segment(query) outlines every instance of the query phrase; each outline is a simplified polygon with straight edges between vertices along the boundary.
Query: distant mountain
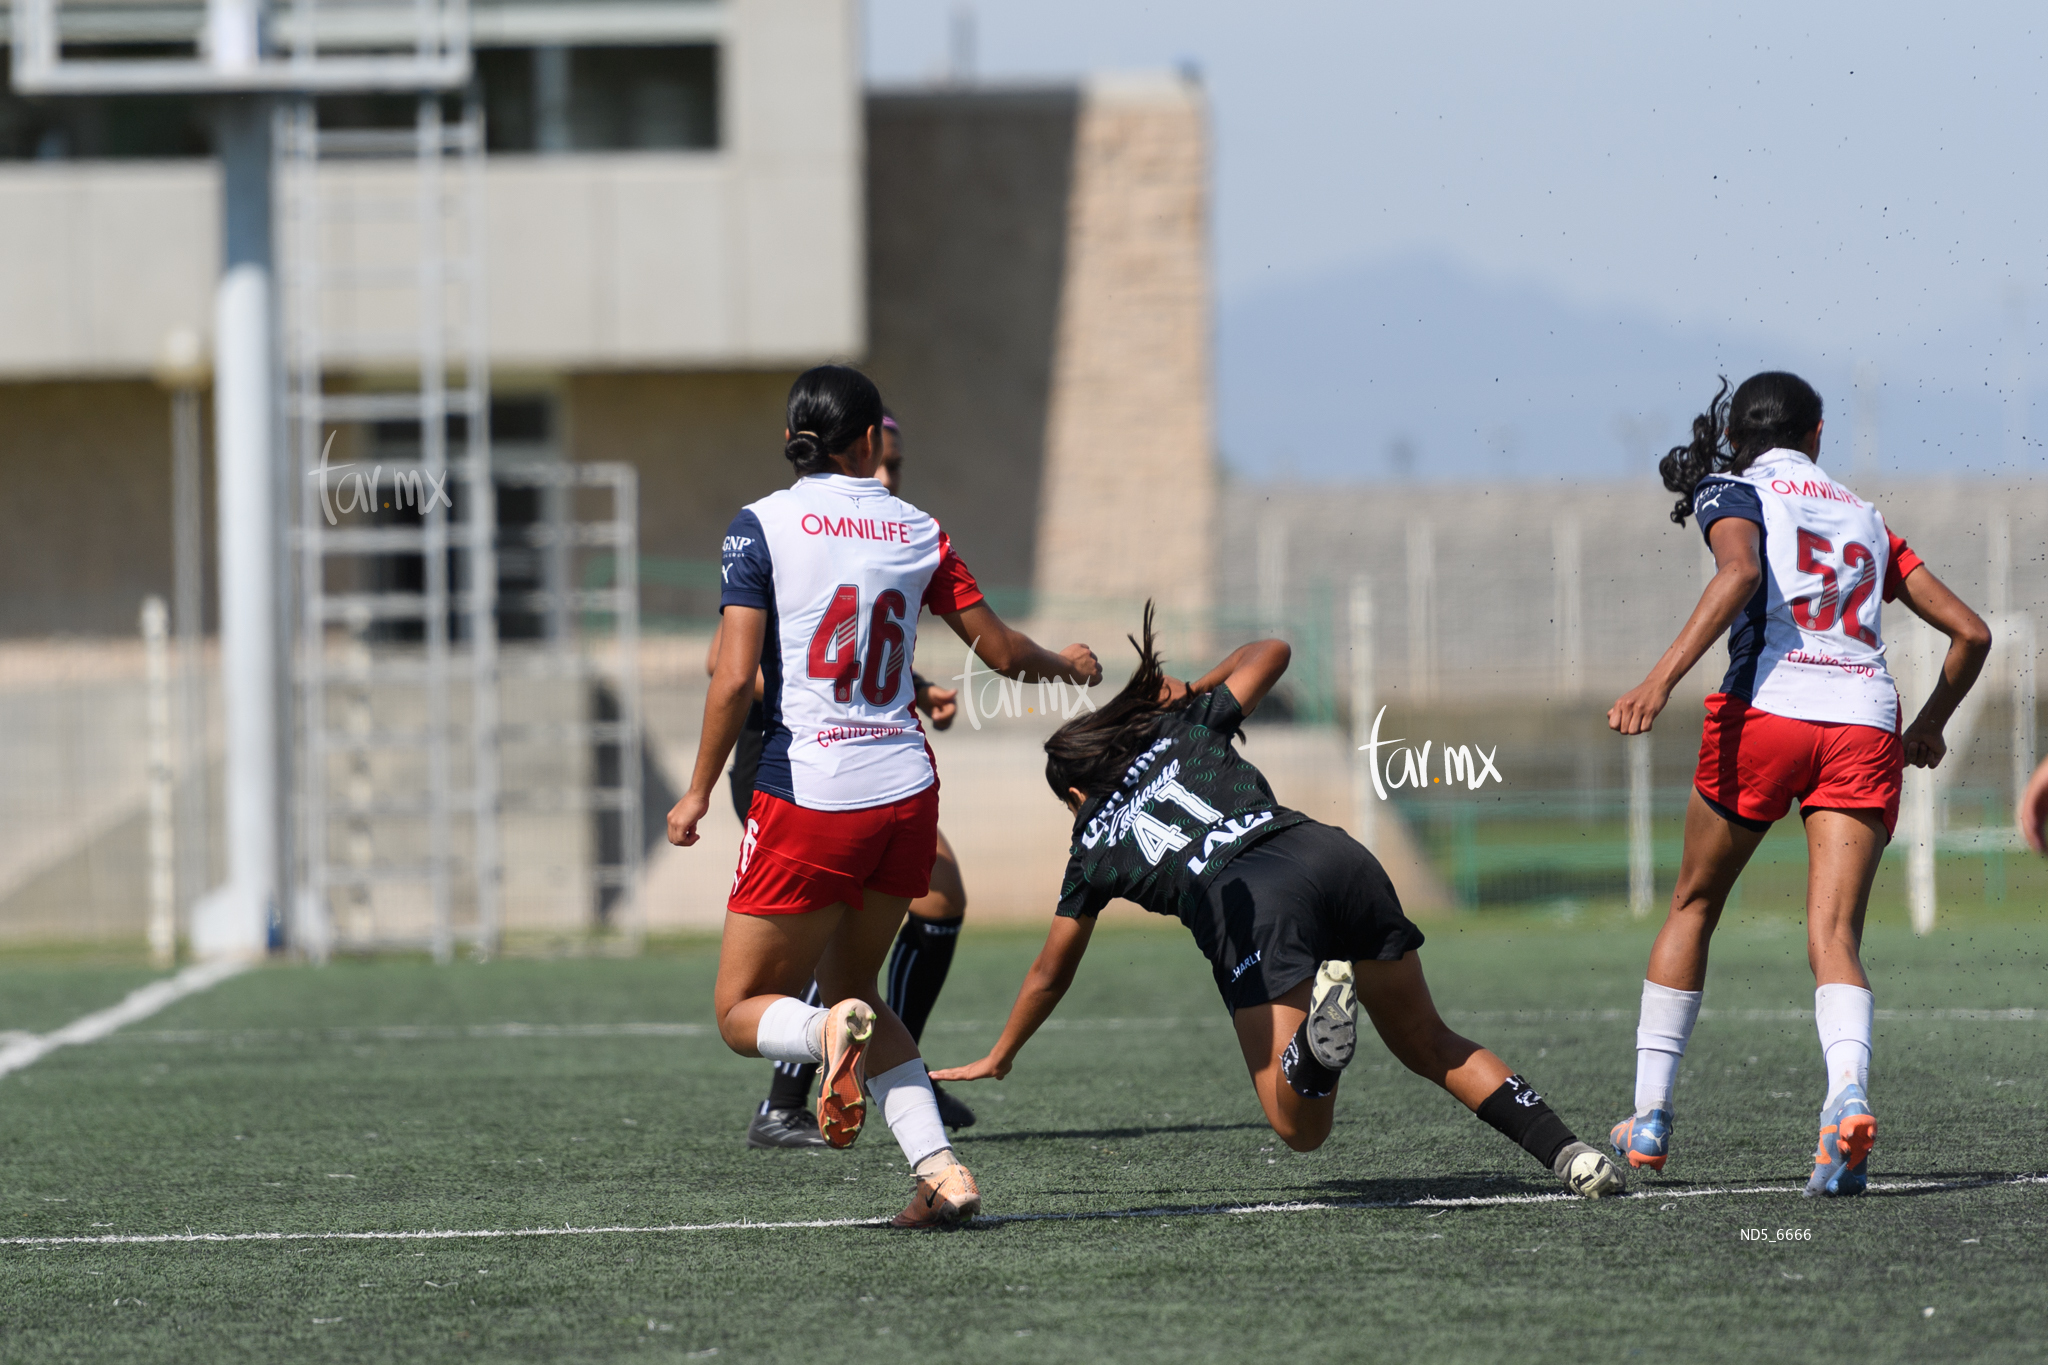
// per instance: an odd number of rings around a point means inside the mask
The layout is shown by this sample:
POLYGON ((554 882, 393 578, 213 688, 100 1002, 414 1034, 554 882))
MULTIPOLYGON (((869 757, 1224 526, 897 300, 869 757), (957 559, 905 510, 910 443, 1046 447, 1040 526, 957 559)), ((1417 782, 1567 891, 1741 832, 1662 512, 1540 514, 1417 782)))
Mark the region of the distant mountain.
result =
POLYGON ((1652 477, 1657 456, 1681 439, 1725 372, 1734 381, 1765 368, 1795 368, 1822 390, 1830 416, 1824 462, 1850 479, 1858 472, 1856 428, 1866 414, 1875 417, 1875 473, 1987 471, 2002 458, 2006 440, 1998 380, 1986 373, 1997 350, 1997 319, 1949 329, 1944 337, 1891 343, 1885 355, 1865 365, 1871 395, 1859 404, 1851 359, 1768 337, 1717 334, 1633 311, 1588 309, 1527 284, 1487 279, 1440 258, 1410 255, 1223 301, 1219 311, 1218 374, 1221 446, 1229 466, 1244 477, 1326 482, 1652 477))

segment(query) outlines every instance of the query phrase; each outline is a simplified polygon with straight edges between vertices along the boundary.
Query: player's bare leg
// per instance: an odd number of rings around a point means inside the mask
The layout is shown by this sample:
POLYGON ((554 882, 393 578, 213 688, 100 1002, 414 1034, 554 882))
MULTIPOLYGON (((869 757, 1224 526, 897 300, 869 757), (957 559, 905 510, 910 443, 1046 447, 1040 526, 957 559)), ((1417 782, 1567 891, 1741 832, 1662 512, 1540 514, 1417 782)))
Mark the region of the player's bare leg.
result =
POLYGON ((1816 981, 1816 1019, 1827 1077, 1814 1170, 1806 1190, 1809 1195, 1836 1197, 1862 1193, 1867 1184, 1867 1159, 1877 1135, 1877 1122, 1867 1097, 1875 1003, 1860 961, 1860 945, 1871 884, 1889 837, 1876 811, 1818 809, 1803 812, 1809 851, 1807 927, 1809 961, 1816 981))
POLYGON ((1274 1002, 1237 1009, 1232 1022, 1259 1101, 1275 1134, 1294 1151, 1311 1151, 1319 1148, 1329 1135, 1335 1104, 1335 1090, 1318 1098, 1300 1094, 1283 1073, 1282 1057, 1307 1018, 1312 982, 1306 980, 1274 1002))
MULTIPOLYGON (((845 916, 818 963, 815 976, 824 999, 860 999, 874 1010, 875 1022, 866 1071, 869 1093, 898 1142, 917 1179, 912 1201, 891 1225, 906 1228, 944 1227, 969 1219, 980 1209, 980 1192, 972 1176, 958 1160, 946 1138, 935 1095, 913 1035, 882 998, 876 979, 910 903, 907 898, 868 894, 864 910, 845 916)), ((821 1125, 833 1101, 830 1093, 820 1094, 821 1125)))
POLYGON ((1868 989, 1868 980, 1860 961, 1860 946, 1869 896, 1882 854, 1889 840, 1881 818, 1874 811, 1821 809, 1803 813, 1809 852, 1807 928, 1809 962, 1817 985, 1842 983, 1868 989))
POLYGON ((1765 835, 1721 817, 1695 789, 1688 804, 1681 865, 1668 916, 1651 949, 1647 979, 1673 990, 1695 992, 1703 989, 1710 941, 1736 881, 1765 835))
POLYGON ((1354 964, 1360 1002, 1389 1051, 1409 1070, 1446 1090, 1468 1108, 1476 1111, 1513 1072, 1502 1060, 1479 1044, 1453 1032, 1441 1018, 1433 1002, 1417 954, 1411 951, 1395 962, 1364 961, 1354 964))
POLYGON ((1765 834, 1719 814, 1695 788, 1689 799, 1681 866, 1667 918, 1652 947, 1640 1004, 1634 1108, 1610 1132, 1610 1146, 1635 1168, 1662 1171, 1668 1158, 1674 1119, 1673 1096, 1679 1064, 1701 1007, 1711 939, 1735 884, 1765 834))
POLYGON ((1625 1181, 1618 1167, 1577 1137, 1549 1107, 1540 1095, 1493 1052, 1448 1028, 1433 1003, 1417 953, 1411 950, 1395 962, 1363 961, 1354 964, 1358 998, 1389 1050, 1412 1072, 1435 1083, 1557 1175, 1575 1193, 1592 1199, 1625 1191, 1625 1181))
MULTIPOLYGON (((886 974, 887 1000, 915 1038, 919 1038, 948 976, 967 906, 967 896, 957 855, 940 830, 928 894, 913 900, 890 955, 886 974)), ((973 1111, 955 1095, 934 1086, 942 1118, 948 1129, 965 1129, 977 1122, 973 1111)))

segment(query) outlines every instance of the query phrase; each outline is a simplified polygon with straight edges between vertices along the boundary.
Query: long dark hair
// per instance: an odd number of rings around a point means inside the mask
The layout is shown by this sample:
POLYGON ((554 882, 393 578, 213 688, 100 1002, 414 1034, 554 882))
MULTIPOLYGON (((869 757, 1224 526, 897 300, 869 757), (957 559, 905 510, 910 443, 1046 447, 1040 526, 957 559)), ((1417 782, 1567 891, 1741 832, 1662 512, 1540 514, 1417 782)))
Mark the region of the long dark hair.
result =
POLYGON ((1802 442, 1823 420, 1822 397, 1805 381, 1792 373, 1773 371, 1750 376, 1730 397, 1725 375, 1707 411, 1694 418, 1690 443, 1672 448, 1658 464, 1664 487, 1680 495, 1671 512, 1671 520, 1682 527, 1691 513, 1694 490, 1703 477, 1720 472, 1742 473, 1765 451, 1802 442))
POLYGON ((881 425, 885 410, 879 390, 865 374, 848 366, 827 364, 808 369, 795 380, 788 397, 786 425, 790 434, 783 452, 800 476, 828 472, 836 468, 831 457, 844 452, 864 433, 881 425))
POLYGON ((1159 700, 1165 678, 1154 630, 1154 603, 1148 599, 1143 612, 1142 639, 1127 636, 1140 657, 1137 671, 1116 696, 1097 710, 1064 724, 1046 742, 1046 778, 1055 795, 1064 801, 1071 787, 1091 797, 1115 790, 1128 768, 1152 741, 1161 717, 1186 705, 1189 697, 1170 704, 1159 700))

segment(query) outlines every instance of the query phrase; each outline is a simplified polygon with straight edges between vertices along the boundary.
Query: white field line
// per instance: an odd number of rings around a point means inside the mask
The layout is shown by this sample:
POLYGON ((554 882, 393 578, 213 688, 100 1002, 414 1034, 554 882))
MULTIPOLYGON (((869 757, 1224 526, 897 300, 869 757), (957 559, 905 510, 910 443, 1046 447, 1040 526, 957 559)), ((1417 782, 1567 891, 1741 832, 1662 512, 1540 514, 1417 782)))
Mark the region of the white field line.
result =
MULTIPOLYGON (((474 1039, 691 1038, 718 1036, 712 1024, 659 1021, 580 1024, 532 1024, 515 1022, 463 1025, 344 1026, 321 1029, 164 1030, 128 1032, 121 1041, 160 1044, 199 1044, 223 1041, 324 1041, 335 1042, 404 1041, 444 1041, 474 1039)), ((1924 1022, 1939 1021, 2009 1023, 2048 1022, 2048 1008, 1991 1008, 1879 1009, 1874 1014, 1879 1021, 1924 1022)), ((1164 1017, 1055 1018, 1042 1025, 1040 1032, 1184 1029, 1227 1025, 1222 1015, 1192 1018, 1164 1017)), ((1494 1023, 1593 1022, 1635 1023, 1635 1010, 1571 1011, 1444 1011, 1446 1019, 1494 1023)), ((1701 1019, 1755 1022, 1812 1022, 1811 1010, 1710 1010, 1702 1010, 1701 1019)), ((983 1033, 1000 1027, 1000 1021, 949 1020, 932 1022, 927 1031, 942 1033, 983 1033)))
POLYGON ((174 975, 138 988, 117 1004, 82 1017, 50 1033, 20 1037, 0 1049, 0 1076, 25 1068, 57 1048, 92 1042, 156 1013, 176 1001, 208 989, 248 968, 245 962, 216 962, 191 966, 174 975))
MULTIPOLYGON (((517 1239, 606 1235, 660 1235, 736 1231, 762 1232, 886 1227, 887 1219, 745 1220, 693 1224, 572 1226, 513 1229, 461 1230, 111 1234, 86 1236, 0 1237, 0 1246, 143 1245, 205 1243, 359 1241, 427 1241, 517 1239)), ((1431 1197, 1378 1201, 1299 1201, 1043 1213, 997 1214, 974 1219, 977 1226, 1023 1223, 1223 1216, 1259 1216, 1308 1212, 1417 1209, 1470 1209, 1580 1202, 1574 1195, 1562 1193, 1465 1197, 1431 1197)), ((1868 1190, 1875 1195, 1931 1190, 1962 1190, 2048 1184, 2048 1176, 2028 1175, 1970 1180, 1872 1182, 1868 1190)), ((1788 1184, 1665 1191, 1638 1191, 1622 1200, 1658 1202, 1709 1197, 1798 1194, 1804 1187, 1788 1184)))

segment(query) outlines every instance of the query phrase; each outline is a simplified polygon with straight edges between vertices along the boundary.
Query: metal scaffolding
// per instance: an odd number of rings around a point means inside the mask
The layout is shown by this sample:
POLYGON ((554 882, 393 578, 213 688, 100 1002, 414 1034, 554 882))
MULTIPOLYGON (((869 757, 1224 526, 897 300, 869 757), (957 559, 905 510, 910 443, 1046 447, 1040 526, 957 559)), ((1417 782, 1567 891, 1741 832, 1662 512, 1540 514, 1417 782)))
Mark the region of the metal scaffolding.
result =
POLYGON ((287 420, 298 479, 295 697, 298 727, 297 881, 291 938, 317 960, 331 951, 425 946, 444 962, 463 941, 488 954, 499 940, 495 511, 482 264, 482 117, 472 104, 459 119, 445 122, 439 97, 421 96, 411 129, 322 129, 314 102, 301 100, 282 117, 278 147, 282 218, 287 420), (395 435, 403 453, 369 464, 366 433, 395 435), (340 367, 378 376, 375 388, 330 389, 340 367), (333 447, 346 434, 352 459, 335 461, 333 447))

